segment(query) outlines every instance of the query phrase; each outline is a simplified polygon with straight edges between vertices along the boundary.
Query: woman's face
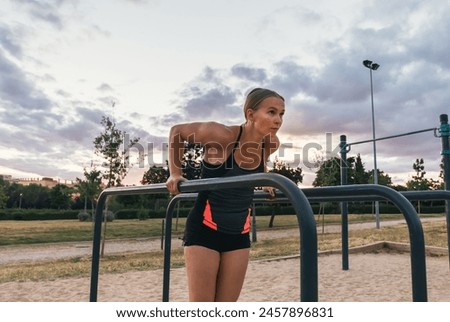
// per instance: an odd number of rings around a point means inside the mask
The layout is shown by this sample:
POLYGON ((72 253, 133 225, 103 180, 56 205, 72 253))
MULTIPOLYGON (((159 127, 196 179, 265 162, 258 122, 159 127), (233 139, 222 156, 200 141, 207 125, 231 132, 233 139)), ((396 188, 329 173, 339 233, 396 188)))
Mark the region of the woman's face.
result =
POLYGON ((249 110, 248 120, 252 122, 256 130, 262 134, 262 135, 273 134, 275 135, 281 126, 283 122, 283 118, 285 111, 285 105, 283 100, 279 98, 275 97, 268 97, 261 102, 256 110, 249 110))

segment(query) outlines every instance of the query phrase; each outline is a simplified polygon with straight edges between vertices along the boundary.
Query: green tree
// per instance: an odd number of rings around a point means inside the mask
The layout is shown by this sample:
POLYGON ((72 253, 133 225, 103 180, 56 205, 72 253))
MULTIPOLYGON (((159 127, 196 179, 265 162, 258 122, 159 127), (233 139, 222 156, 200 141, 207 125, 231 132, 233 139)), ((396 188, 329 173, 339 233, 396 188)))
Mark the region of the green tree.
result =
POLYGON ((441 189, 443 186, 443 182, 429 178, 425 177, 426 172, 423 158, 419 159, 416 159, 416 161, 413 165, 413 169, 417 172, 411 177, 413 178, 406 183, 408 190, 432 190, 441 189))
POLYGON ((204 150, 202 145, 189 143, 185 142, 185 149, 183 157, 182 166, 183 175, 186 179, 191 180, 199 179, 201 176, 201 167, 203 155, 204 150))
MULTIPOLYGON (((94 140, 95 153, 104 159, 102 167, 106 169, 102 172, 103 177, 106 181, 106 187, 117 186, 121 185, 128 172, 129 157, 128 150, 127 152, 124 145, 125 141, 124 132, 118 129, 117 128, 115 122, 109 119, 109 117, 103 116, 100 124, 104 127, 104 131, 97 137, 94 140), (124 146, 124 149, 120 151, 121 146, 124 146)), ((139 138, 132 138, 127 143, 127 148, 130 148, 139 142, 139 138)))
POLYGON ((169 173, 168 169, 161 166, 158 166, 154 165, 148 169, 143 175, 143 177, 141 181, 142 184, 165 183, 169 177, 169 173))
MULTIPOLYGON (((159 166, 154 165, 145 172, 141 181, 142 184, 165 183, 169 177, 169 173, 168 168, 163 168, 165 167, 159 166)), ((141 208, 139 214, 139 219, 144 219, 148 217, 148 212, 144 209, 150 207, 150 205, 153 205, 154 210, 157 211, 160 204, 159 200, 162 199, 161 196, 155 195, 150 195, 146 196, 138 196, 140 197, 136 202, 139 206, 141 208)))
POLYGON ((292 168, 284 161, 280 160, 276 157, 273 163, 273 168, 268 171, 268 172, 275 173, 285 176, 296 184, 300 183, 303 181, 303 177, 302 170, 300 167, 292 168))
POLYGON ((361 159, 360 154, 358 154, 356 158, 355 164, 354 175, 354 183, 357 184, 367 184, 369 181, 370 174, 366 171, 363 163, 361 159))
POLYGON ((91 211, 95 213, 95 201, 101 191, 101 187, 102 175, 101 171, 95 169, 92 169, 88 172, 86 168, 84 170, 84 180, 77 177, 76 180, 76 188, 80 194, 80 198, 84 200, 84 212, 87 213, 87 202, 90 201, 91 205, 91 211))
POLYGON ((9 182, 4 180, 3 176, 0 175, 0 209, 6 208, 7 202, 9 198, 6 192, 7 186, 9 183, 9 182))
POLYGON ((3 184, 0 184, 0 209, 2 209, 6 207, 6 202, 7 204, 8 197, 5 192, 5 189, 3 184))
MULTIPOLYGON (((103 177, 106 181, 106 188, 114 186, 122 186, 122 181, 126 176, 128 172, 129 158, 129 149, 138 143, 139 138, 134 138, 129 140, 125 137, 124 132, 116 127, 116 123, 106 116, 103 116, 100 124, 104 127, 104 131, 97 137, 93 140, 96 155, 101 156, 104 160, 102 167, 105 169, 102 173, 103 177), (123 149, 121 152, 120 149, 123 145, 123 149)), ((102 257, 104 253, 104 246, 106 235, 106 220, 105 222, 103 232, 103 238, 101 252, 102 257)), ((105 211, 106 214, 109 211, 105 211)))
MULTIPOLYGON (((324 186, 335 186, 341 184, 340 172, 341 174, 340 163, 340 158, 334 156, 334 158, 323 161, 320 162, 320 166, 316 173, 316 177, 313 182, 313 186, 317 187, 324 186)), ((348 178, 348 182, 349 184, 353 183, 354 179, 354 171, 355 158, 351 157, 347 159, 347 163, 348 169, 347 168, 348 178)))
POLYGON ((50 188, 34 183, 27 186, 22 186, 16 191, 17 195, 15 198, 18 202, 22 200, 21 204, 21 208, 33 208, 40 209, 51 208, 50 199, 50 188), (22 193, 22 198, 20 198, 20 193, 22 193))
MULTIPOLYGON (((421 159, 416 159, 415 163, 413 164, 413 168, 416 174, 412 176, 412 179, 406 182, 406 186, 408 190, 421 190, 419 191, 427 190, 431 190, 435 189, 438 184, 438 181, 434 181, 433 179, 429 179, 425 178, 426 171, 425 170, 425 166, 423 158, 419 158, 421 159)), ((419 215, 421 211, 421 201, 416 201, 419 215)))
MULTIPOLYGON (((341 184, 341 175, 340 158, 336 157, 334 158, 320 162, 320 166, 316 173, 316 177, 313 183, 313 186, 335 186, 341 184)), ((373 182, 373 176, 374 170, 366 171, 359 153, 356 157, 347 157, 347 184, 365 184, 373 182)), ((378 169, 378 184, 389 186, 392 184, 392 180, 390 176, 382 171, 378 169)))
POLYGON ((5 183, 4 189, 6 194, 8 198, 6 204, 6 208, 11 208, 18 207, 20 197, 20 193, 23 193, 23 186, 16 183, 12 183, 7 185, 5 183))
POLYGON ((445 189, 444 174, 444 160, 445 159, 441 158, 440 167, 439 179, 436 181, 435 182, 435 190, 443 190, 445 189))
POLYGON ((56 185, 50 189, 50 203, 52 208, 57 209, 69 209, 72 202, 72 197, 73 189, 63 184, 58 184, 56 185))
POLYGON ((424 162, 423 158, 419 159, 416 159, 416 161, 413 165, 413 169, 416 171, 416 175, 412 177, 414 178, 413 179, 421 180, 425 178, 426 171, 425 170, 424 162))
POLYGON ((411 180, 409 180, 406 184, 408 190, 432 190, 433 185, 434 186, 433 182, 426 178, 425 177, 426 172, 423 158, 419 159, 416 159, 415 163, 413 164, 413 168, 415 171, 415 175, 413 175, 411 180))
POLYGON ((404 185, 391 185, 391 189, 392 188, 397 191, 406 191, 408 190, 406 186, 404 185))
MULTIPOLYGON (((201 178, 201 167, 203 155, 203 146, 196 144, 192 144, 185 141, 184 148, 184 153, 182 159, 182 173, 185 178, 189 180, 193 180, 201 178)), ((143 184, 162 183, 166 182, 170 175, 167 165, 166 167, 159 166, 153 165, 143 175, 141 182, 143 184)))
MULTIPOLYGON (((378 183, 379 185, 390 186, 388 187, 392 186, 392 178, 382 170, 378 169, 377 173, 378 179, 378 183)), ((374 176, 374 171, 372 170, 368 172, 368 182, 373 183, 374 181, 373 174, 374 176)))

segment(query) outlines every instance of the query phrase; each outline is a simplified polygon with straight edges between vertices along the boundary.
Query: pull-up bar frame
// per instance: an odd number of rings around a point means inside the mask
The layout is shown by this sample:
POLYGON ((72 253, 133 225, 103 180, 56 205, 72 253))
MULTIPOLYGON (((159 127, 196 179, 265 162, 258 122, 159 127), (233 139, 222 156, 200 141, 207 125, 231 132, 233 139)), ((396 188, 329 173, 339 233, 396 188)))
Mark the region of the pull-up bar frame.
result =
MULTIPOLYGON (((398 207, 404 216, 408 225, 410 240, 410 247, 412 290, 412 297, 413 301, 427 301, 427 293, 425 251, 424 235, 420 219, 414 208, 408 200, 431 199, 435 200, 450 199, 450 192, 446 191, 428 191, 406 192, 400 193, 390 188, 384 186, 370 185, 353 185, 329 187, 311 188, 306 188, 302 190, 310 202, 357 201, 375 201, 388 200, 398 207)), ((171 237, 171 227, 167 224, 165 232, 165 248, 163 282, 163 302, 169 301, 170 267, 171 237)), ((182 194, 173 198, 168 206, 166 214, 166 222, 171 223, 174 209, 179 202, 185 200, 194 200, 198 194, 182 194)), ((342 253, 343 265, 346 261, 348 267, 348 244, 342 246, 342 253)), ((267 200, 268 194, 257 192, 254 199, 255 203, 263 200, 267 200)), ((282 193, 277 193, 277 199, 269 202, 290 202, 282 193)), ((348 236, 343 236, 343 240, 348 240, 348 236)), ((341 234, 345 235, 344 228, 341 234)))
MULTIPOLYGON (((318 270, 317 247, 317 232, 314 214, 307 199, 301 190, 289 179, 280 175, 271 173, 262 173, 258 174, 253 174, 224 178, 203 179, 190 181, 180 182, 178 190, 182 193, 196 192, 206 190, 214 190, 246 186, 250 187, 265 186, 271 186, 277 188, 282 191, 292 204, 295 210, 299 224, 300 240, 300 300, 307 302, 314 302, 318 301, 318 270)), ((130 187, 120 187, 110 188, 103 190, 98 199, 95 217, 93 242, 91 275, 90 296, 90 302, 97 302, 99 268, 100 260, 100 247, 102 216, 106 201, 108 196, 119 195, 154 194, 168 193, 165 184, 151 184, 153 185, 130 187)), ((171 228, 172 223, 170 219, 166 224, 167 229, 171 228)))
MULTIPOLYGON (((450 125, 448 122, 448 114, 442 114, 439 116, 440 128, 432 128, 421 130, 395 135, 374 139, 377 141, 400 137, 424 132, 433 131, 435 137, 441 138, 441 142, 442 148, 441 152, 443 165, 444 183, 444 191, 450 191, 450 125)), ((340 162, 341 174, 341 185, 348 185, 347 176, 347 154, 350 150, 350 146, 354 145, 371 142, 375 140, 367 140, 351 143, 347 143, 346 135, 340 135, 340 152, 341 158, 340 162)), ((443 198, 445 201, 445 208, 447 232, 447 247, 450 255, 450 201, 448 198, 443 198)), ((347 202, 343 201, 341 204, 342 230, 346 233, 348 222, 348 211, 347 202)), ((343 260, 344 269, 348 269, 348 261, 343 260)), ((379 227, 379 216, 377 216, 376 221, 377 227, 379 227)), ((344 238, 345 234, 344 233, 342 243, 344 246, 347 242, 344 238)), ((449 266, 450 264, 450 256, 449 257, 449 266)))

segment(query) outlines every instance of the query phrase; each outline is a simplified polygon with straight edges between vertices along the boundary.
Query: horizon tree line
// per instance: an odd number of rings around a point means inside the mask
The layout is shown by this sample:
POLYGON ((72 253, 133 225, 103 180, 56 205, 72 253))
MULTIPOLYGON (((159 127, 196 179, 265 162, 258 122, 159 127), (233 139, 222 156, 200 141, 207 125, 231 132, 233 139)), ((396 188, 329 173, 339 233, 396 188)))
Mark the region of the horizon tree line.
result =
MULTIPOLYGON (((94 212, 97 198, 102 189, 114 186, 121 186, 124 179, 128 173, 129 156, 126 151, 120 149, 126 142, 130 148, 139 142, 139 138, 133 138, 125 142, 125 132, 117 128, 115 121, 104 115, 100 123, 104 129, 93 141, 95 152, 103 161, 99 168, 93 165, 89 168, 84 168, 84 178, 77 178, 75 187, 71 188, 64 184, 58 184, 52 188, 44 187, 34 183, 26 187, 16 183, 10 183, 0 178, 0 208, 24 208, 83 209, 87 212, 89 202, 92 213, 94 212)), ((441 161, 441 170, 438 181, 427 177, 423 158, 417 158, 412 166, 415 173, 404 185, 393 185, 391 176, 378 168, 378 183, 399 190, 430 190, 443 189, 443 166, 441 161)), ((316 177, 313 182, 314 187, 340 185, 340 160, 337 156, 331 159, 318 161, 320 165, 316 173, 316 177)), ((201 175, 201 161, 204 149, 199 145, 186 143, 182 164, 183 168, 183 176, 189 180, 199 179, 201 175)), ((373 183, 373 170, 366 170, 359 154, 347 159, 348 171, 348 184, 362 184, 373 183)), ((287 177, 297 185, 303 182, 303 173, 301 167, 293 167, 288 163, 275 157, 272 168, 267 172, 277 173, 287 177)), ((166 167, 153 165, 144 173, 140 184, 164 183, 170 175, 168 169, 166 160, 166 167)), ((144 198, 137 196, 141 207, 145 206, 144 198)))

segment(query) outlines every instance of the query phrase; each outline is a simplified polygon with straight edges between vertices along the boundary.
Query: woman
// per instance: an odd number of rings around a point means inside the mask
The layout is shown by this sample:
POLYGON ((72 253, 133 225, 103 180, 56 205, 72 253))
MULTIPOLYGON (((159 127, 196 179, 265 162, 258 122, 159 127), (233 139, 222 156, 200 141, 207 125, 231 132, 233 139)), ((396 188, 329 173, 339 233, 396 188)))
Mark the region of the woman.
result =
MULTIPOLYGON (((242 288, 249 259, 250 245, 250 208, 253 196, 253 188, 241 187, 232 189, 224 189, 200 192, 194 206, 187 219, 184 240, 184 250, 190 301, 237 301, 242 288)), ((279 140, 276 135, 282 124, 285 109, 284 98, 272 90, 257 88, 249 92, 244 105, 244 113, 246 121, 243 125, 229 126, 214 122, 199 122, 175 125, 170 131, 169 162, 170 176, 166 184, 170 193, 175 194, 179 193, 177 186, 179 181, 185 180, 182 176, 182 159, 185 141, 204 145, 204 154, 202 166, 202 178, 226 177, 266 171, 266 162, 270 155, 279 148, 279 140)))

